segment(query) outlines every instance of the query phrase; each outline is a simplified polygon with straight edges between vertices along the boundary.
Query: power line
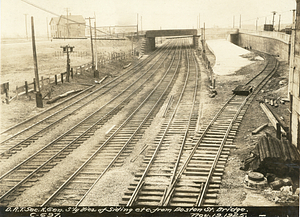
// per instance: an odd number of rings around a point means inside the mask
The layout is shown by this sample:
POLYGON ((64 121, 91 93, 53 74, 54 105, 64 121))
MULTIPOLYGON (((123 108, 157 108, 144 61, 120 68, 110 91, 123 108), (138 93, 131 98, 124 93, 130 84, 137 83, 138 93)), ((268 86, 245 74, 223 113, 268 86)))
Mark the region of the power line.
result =
MULTIPOLYGON (((80 23, 67 17, 62 16, 49 10, 34 4, 26 0, 20 0, 32 6, 44 11, 54 15, 58 17, 60 17, 67 20, 68 21, 74 22, 76 24, 83 24, 81 23, 80 23)), ((97 29, 98 32, 105 33, 103 34, 110 36, 114 36, 103 31, 97 29)), ((85 24, 86 27, 90 27, 89 25, 85 24)))

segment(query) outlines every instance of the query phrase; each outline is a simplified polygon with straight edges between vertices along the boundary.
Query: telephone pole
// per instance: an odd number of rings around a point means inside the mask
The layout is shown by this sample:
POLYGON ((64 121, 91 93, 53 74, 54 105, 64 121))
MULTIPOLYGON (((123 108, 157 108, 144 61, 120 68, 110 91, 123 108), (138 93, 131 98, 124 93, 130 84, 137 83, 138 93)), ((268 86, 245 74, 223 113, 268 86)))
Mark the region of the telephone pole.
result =
POLYGON ((91 46, 92 60, 92 71, 94 72, 95 71, 94 58, 93 44, 92 31, 91 23, 91 19, 95 19, 90 17, 85 19, 89 19, 90 34, 91 40, 91 46))
POLYGON ((138 13, 137 15, 137 41, 139 41, 139 37, 138 26, 138 13))
POLYGON ((47 37, 49 41, 49 36, 48 23, 48 17, 46 17, 46 21, 47 31, 47 37))
POLYGON ((235 16, 233 16, 233 29, 235 25, 235 16))
POLYGON ((275 21, 274 19, 277 12, 275 11, 271 12, 273 13, 273 19, 272 23, 273 27, 273 31, 274 31, 274 27, 275 21))
POLYGON ((32 16, 31 15, 31 20, 32 38, 32 42, 33 54, 34 66, 35 78, 36 94, 36 104, 38 108, 42 108, 43 107, 42 94, 40 92, 39 78, 38 71, 37 59, 36 50, 35 38, 34 27, 34 20, 32 16))
POLYGON ((67 14, 66 19, 67 19, 67 23, 66 28, 67 26, 66 30, 67 28, 67 35, 69 39, 69 24, 68 19, 69 21, 68 17, 69 13, 69 8, 65 8, 67 14))
POLYGON ((94 25, 95 31, 95 60, 96 64, 95 65, 96 69, 94 73, 94 77, 97 78, 99 78, 98 66, 97 68, 98 64, 97 51, 97 38, 96 23, 96 16, 94 13, 95 19, 94 25))
POLYGON ((278 31, 279 32, 280 31, 280 27, 281 17, 281 13, 279 16, 278 31))
POLYGON ((27 24, 27 15, 29 14, 24 14, 25 16, 25 23, 26 37, 28 41, 28 37, 27 24))

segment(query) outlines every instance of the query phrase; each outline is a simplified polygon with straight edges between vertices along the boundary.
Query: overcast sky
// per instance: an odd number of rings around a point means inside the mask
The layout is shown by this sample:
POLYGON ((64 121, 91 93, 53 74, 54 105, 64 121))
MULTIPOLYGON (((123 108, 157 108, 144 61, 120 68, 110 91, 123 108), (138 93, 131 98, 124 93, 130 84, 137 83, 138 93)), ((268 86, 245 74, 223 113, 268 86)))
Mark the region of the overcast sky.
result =
POLYGON ((275 18, 275 23, 278 23, 279 18, 278 14, 281 14, 281 23, 290 23, 292 19, 292 14, 291 10, 296 8, 296 0, 25 0, 39 7, 35 7, 21 0, 1 0, 1 37, 17 36, 26 36, 25 25, 25 14, 28 14, 27 19, 28 31, 30 31, 30 17, 34 16, 35 30, 37 36, 47 35, 47 18, 49 23, 51 18, 57 15, 66 14, 66 7, 72 15, 83 15, 84 18, 89 17, 93 17, 95 12, 97 19, 97 26, 110 25, 131 25, 137 23, 137 12, 139 17, 139 26, 142 19, 142 30, 153 29, 191 28, 197 28, 197 19, 200 13, 200 22, 202 27, 204 22, 208 28, 213 26, 226 27, 233 27, 233 17, 235 17, 235 25, 239 26, 240 14, 242 17, 242 25, 251 24, 255 25, 257 17, 260 25, 264 24, 266 17, 268 23, 272 23, 272 11, 278 12, 275 18), (49 11, 47 12, 39 8, 41 8, 49 11))

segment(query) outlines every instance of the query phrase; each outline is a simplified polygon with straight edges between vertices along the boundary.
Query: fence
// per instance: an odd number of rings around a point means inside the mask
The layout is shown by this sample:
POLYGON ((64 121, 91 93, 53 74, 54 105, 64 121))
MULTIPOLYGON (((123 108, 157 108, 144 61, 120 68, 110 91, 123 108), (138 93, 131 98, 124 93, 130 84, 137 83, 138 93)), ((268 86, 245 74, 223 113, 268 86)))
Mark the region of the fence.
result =
MULTIPOLYGON (((7 104, 14 99, 24 94, 28 95, 28 93, 37 91, 36 83, 34 78, 32 82, 25 81, 24 86, 16 86, 15 91, 10 91, 14 93, 14 97, 9 97, 10 92, 8 91, 10 90, 9 86, 9 82, 3 83, 1 85, 1 94, 5 94, 5 100, 7 104)), ((127 52, 108 52, 98 53, 97 58, 97 62, 98 66, 104 65, 115 61, 119 61, 125 59, 129 56, 138 55, 136 48, 132 50, 127 52)), ((52 83, 56 85, 59 83, 63 83, 68 80, 67 71, 63 73, 54 75, 55 76, 49 76, 47 77, 41 76, 39 81, 41 90, 45 89, 43 85, 52 83)), ((71 67, 71 71, 70 75, 73 80, 74 74, 83 74, 83 72, 90 71, 92 67, 92 63, 89 63, 78 66, 71 67), (76 71, 73 73, 73 69, 76 71)), ((87 55, 87 52, 78 52, 74 55, 80 56, 87 55)), ((64 55, 61 55, 59 51, 55 52, 55 57, 59 58, 64 55)))

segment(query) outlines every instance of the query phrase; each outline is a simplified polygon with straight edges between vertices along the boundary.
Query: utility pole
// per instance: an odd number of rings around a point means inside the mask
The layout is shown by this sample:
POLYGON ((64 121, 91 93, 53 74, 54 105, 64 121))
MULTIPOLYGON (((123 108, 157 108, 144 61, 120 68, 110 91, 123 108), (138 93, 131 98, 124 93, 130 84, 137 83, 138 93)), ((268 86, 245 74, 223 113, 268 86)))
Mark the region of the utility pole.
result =
POLYGON ((241 29, 242 23, 241 25, 242 21, 242 18, 241 17, 242 17, 240 13, 240 22, 239 28, 241 29))
POLYGON ((63 52, 66 53, 67 53, 67 65, 66 69, 67 75, 66 79, 68 83, 69 82, 70 74, 70 62, 69 53, 72 52, 73 52, 74 46, 71 46, 67 45, 65 46, 61 46, 62 49, 63 47, 63 52))
POLYGON ((201 19, 200 14, 199 12, 199 29, 201 28, 201 22, 200 21, 201 21, 200 17, 201 19))
POLYGON ((95 19, 94 25, 95 31, 95 60, 96 64, 94 65, 96 65, 96 69, 94 73, 94 77, 97 78, 99 78, 99 74, 97 65, 98 65, 97 50, 97 36, 96 21, 96 16, 94 13, 95 19))
POLYGON ((141 31, 143 31, 142 28, 142 15, 141 18, 141 31))
POLYGON ((139 38, 138 25, 138 13, 137 15, 137 39, 139 42, 139 38))
POLYGON ((33 56, 34 64, 35 80, 35 84, 37 89, 36 96, 36 104, 38 108, 42 108, 43 106, 42 96, 40 92, 39 80, 38 69, 37 61, 36 48, 35 40, 34 27, 34 20, 32 16, 31 18, 31 22, 32 36, 32 40, 33 56))
POLYGON ((67 20, 67 27, 66 25, 67 29, 67 35, 69 39, 69 24, 68 20, 69 21, 68 17, 69 13, 69 8, 65 8, 67 14, 66 18, 67 20))
POLYGON ((233 29, 235 25, 235 16, 233 16, 233 29))
POLYGON ((27 15, 29 14, 24 14, 25 16, 25 23, 26 37, 28 41, 28 37, 27 26, 27 15))
POLYGON ((273 13, 273 22, 272 20, 273 30, 274 30, 275 19, 274 21, 274 19, 277 12, 275 11, 271 12, 273 13))
POLYGON ((47 31, 47 37, 49 41, 49 36, 48 23, 48 17, 46 17, 46 21, 47 31))
POLYGON ((280 31, 280 27, 281 17, 281 13, 279 16, 278 31, 279 33, 280 31))
POLYGON ((258 19, 260 18, 257 18, 256 21, 256 32, 258 29, 258 19))
POLYGON ((85 19, 89 19, 90 34, 91 40, 91 46, 92 60, 92 71, 94 72, 95 71, 94 58, 93 44, 92 31, 91 23, 91 19, 95 19, 90 17, 85 19))
POLYGON ((202 38, 202 47, 203 53, 205 53, 205 49, 206 51, 205 46, 205 22, 204 22, 201 36, 202 38))

